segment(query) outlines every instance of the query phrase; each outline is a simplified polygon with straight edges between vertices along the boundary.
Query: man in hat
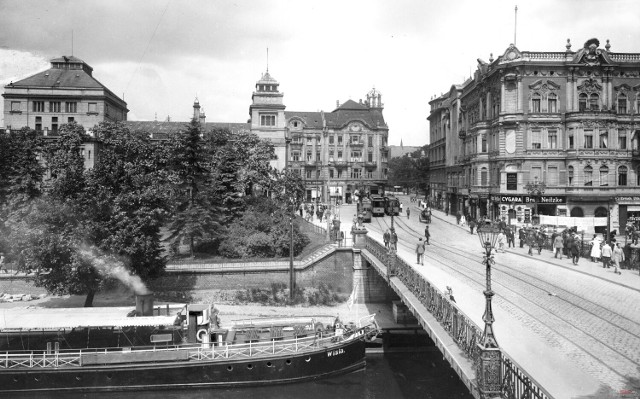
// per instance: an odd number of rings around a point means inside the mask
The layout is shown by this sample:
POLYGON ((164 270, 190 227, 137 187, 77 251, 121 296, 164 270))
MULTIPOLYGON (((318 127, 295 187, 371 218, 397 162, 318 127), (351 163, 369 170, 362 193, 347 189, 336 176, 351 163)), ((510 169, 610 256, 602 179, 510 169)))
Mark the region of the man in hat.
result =
POLYGON ((417 260, 417 264, 424 265, 423 261, 425 249, 425 244, 421 237, 420 237, 416 247, 417 260))

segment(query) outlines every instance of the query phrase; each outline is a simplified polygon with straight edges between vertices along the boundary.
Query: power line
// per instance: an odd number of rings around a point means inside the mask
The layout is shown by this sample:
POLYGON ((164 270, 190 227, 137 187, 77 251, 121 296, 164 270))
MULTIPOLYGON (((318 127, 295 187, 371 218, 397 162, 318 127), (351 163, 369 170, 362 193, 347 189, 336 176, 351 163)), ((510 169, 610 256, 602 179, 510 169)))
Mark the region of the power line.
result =
POLYGON ((160 17, 151 37, 150 38, 145 49, 140 58, 138 62, 138 65, 132 74, 132 75, 125 89, 125 93, 126 92, 137 72, 140 68, 140 65, 150 46, 151 41, 152 41, 155 36, 161 22, 168 8, 171 1, 172 0, 168 0, 166 5, 161 16, 160 17))

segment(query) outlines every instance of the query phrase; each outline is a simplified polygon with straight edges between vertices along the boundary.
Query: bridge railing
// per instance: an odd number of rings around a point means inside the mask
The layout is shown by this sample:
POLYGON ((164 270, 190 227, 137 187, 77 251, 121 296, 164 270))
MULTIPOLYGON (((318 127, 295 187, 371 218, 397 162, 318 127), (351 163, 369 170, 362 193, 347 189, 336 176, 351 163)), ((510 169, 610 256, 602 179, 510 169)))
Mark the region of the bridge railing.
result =
MULTIPOLYGON (((451 298, 434 286, 410 265, 397 255, 395 251, 391 251, 377 241, 367 236, 365 243, 365 247, 368 251, 385 265, 388 279, 395 276, 412 292, 444 328, 459 346, 477 366, 481 351, 478 345, 482 338, 483 330, 461 311, 451 298)), ((528 374, 514 361, 503 352, 502 359, 503 384, 502 385, 503 397, 509 398, 549 399, 553 397, 547 392, 528 374)))

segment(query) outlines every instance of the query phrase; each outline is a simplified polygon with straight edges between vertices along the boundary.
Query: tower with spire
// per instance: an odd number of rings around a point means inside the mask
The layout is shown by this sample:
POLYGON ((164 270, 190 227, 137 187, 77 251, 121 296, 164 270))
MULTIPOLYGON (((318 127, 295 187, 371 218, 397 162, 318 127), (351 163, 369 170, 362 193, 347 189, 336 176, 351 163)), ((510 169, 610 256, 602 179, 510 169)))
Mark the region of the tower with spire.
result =
POLYGON ((279 90, 279 83, 269 73, 267 64, 267 70, 256 83, 255 90, 252 95, 252 103, 249 109, 251 131, 256 134, 261 138, 269 140, 273 144, 277 159, 271 161, 271 165, 277 169, 282 170, 286 167, 287 155, 285 108, 283 101, 283 94, 279 90))

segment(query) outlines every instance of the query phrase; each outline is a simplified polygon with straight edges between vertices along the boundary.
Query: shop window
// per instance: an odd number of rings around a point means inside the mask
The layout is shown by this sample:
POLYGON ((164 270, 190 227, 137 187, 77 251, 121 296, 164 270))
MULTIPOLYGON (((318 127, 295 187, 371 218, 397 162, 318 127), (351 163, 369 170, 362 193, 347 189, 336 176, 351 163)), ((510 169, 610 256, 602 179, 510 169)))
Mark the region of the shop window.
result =
POLYGON ((626 166, 620 166, 618 169, 618 186, 627 186, 627 176, 628 170, 626 166))
POLYGON ((584 186, 592 186, 593 184, 593 168, 590 166, 588 166, 584 168, 584 186))
POLYGON ((608 175, 609 171, 608 167, 604 166, 601 166, 599 170, 599 174, 600 186, 608 186, 608 175))

